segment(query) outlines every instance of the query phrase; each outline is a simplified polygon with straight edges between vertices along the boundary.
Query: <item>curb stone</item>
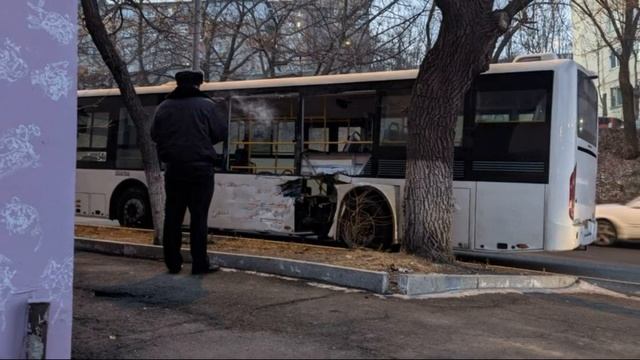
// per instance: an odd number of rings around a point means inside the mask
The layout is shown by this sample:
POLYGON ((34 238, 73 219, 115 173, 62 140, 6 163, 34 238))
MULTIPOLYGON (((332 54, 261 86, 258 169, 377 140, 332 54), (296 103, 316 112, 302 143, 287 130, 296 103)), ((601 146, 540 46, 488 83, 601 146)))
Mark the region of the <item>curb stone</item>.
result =
POLYGON ((577 277, 565 275, 458 275, 436 274, 401 274, 398 280, 398 287, 401 294, 408 295, 422 295, 439 293, 452 291, 471 290, 506 289, 526 290, 567 288, 573 285, 577 282, 577 277))
MULTIPOLYGON (((464 290, 509 289, 525 290, 566 288, 576 283, 578 277, 562 275, 462 275, 436 274, 394 274, 394 281, 390 282, 390 275, 386 272, 372 271, 312 262, 271 257, 208 251, 210 258, 216 263, 223 267, 245 270, 324 282, 335 285, 366 290, 380 294, 386 294, 396 291, 404 295, 422 295, 464 290)), ((155 260, 163 260, 163 250, 161 246, 128 243, 75 237, 75 250, 155 260)), ((191 258, 188 249, 181 249, 185 262, 190 262, 191 258)))
MULTIPOLYGON (((385 272, 372 271, 325 264, 297 260, 260 256, 208 251, 209 257, 216 263, 223 267, 260 272, 324 282, 335 285, 366 290, 380 294, 388 294, 389 282, 389 274, 385 272)), ((138 258, 157 260, 163 260, 163 250, 161 246, 137 244, 75 237, 75 249, 77 250, 138 258)), ((185 262, 190 262, 189 249, 183 249, 182 254, 185 262)))

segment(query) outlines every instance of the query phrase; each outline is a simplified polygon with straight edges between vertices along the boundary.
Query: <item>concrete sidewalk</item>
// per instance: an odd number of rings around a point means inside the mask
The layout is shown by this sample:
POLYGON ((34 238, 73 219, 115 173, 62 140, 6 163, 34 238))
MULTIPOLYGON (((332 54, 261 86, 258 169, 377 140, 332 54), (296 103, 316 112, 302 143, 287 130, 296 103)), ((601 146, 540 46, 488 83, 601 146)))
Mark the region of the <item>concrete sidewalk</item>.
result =
POLYGON ((203 276, 188 276, 188 267, 181 275, 167 275, 162 262, 78 252, 75 261, 74 294, 73 358, 469 358, 640 358, 640 302, 598 295, 536 294, 500 294, 429 300, 407 300, 354 291, 338 291, 310 285, 306 282, 254 275, 236 271, 225 271, 203 276))

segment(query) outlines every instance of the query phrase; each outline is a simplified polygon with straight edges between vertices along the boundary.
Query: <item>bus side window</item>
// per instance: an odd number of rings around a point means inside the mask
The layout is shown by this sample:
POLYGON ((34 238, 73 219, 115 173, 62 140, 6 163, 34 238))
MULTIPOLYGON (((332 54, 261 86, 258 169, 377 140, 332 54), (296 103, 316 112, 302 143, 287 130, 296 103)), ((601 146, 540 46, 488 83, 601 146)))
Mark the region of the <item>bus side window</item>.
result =
MULTIPOLYGON (((408 133, 407 128, 408 112, 411 96, 408 94, 404 95, 394 95, 384 96, 382 100, 382 111, 380 137, 380 146, 406 146, 408 133)), ((462 108, 456 118, 454 145, 457 147, 462 146, 464 119, 462 108)))
POLYGON ((380 137, 380 146, 406 146, 407 136, 407 122, 410 99, 410 95, 389 95, 382 98, 382 111, 380 137))
POLYGON ((375 117, 375 94, 370 94, 343 93, 339 94, 312 96, 305 98, 304 129, 304 150, 329 153, 367 153, 371 152, 373 142, 372 135, 373 121, 375 117))
MULTIPOLYGON (((116 165, 116 169, 143 169, 142 155, 139 146, 137 138, 137 130, 133 122, 125 108, 120 108, 118 132, 117 140, 116 165)), ((155 110, 155 106, 146 106, 145 110, 149 116, 152 116, 155 110)))
POLYGON ((230 172, 261 174, 273 174, 286 175, 295 173, 295 122, 297 118, 298 106, 297 95, 287 94, 272 94, 261 96, 233 97, 231 101, 231 116, 229 128, 229 168, 230 172))
POLYGON ((107 144, 108 132, 110 124, 109 117, 109 113, 105 112, 88 112, 84 110, 78 110, 78 117, 77 152, 77 161, 90 162, 107 162, 107 144))
POLYGON ((525 90, 491 91, 478 91, 476 98, 476 113, 475 122, 479 124, 502 123, 521 123, 546 122, 547 97, 547 93, 545 89, 523 89, 525 90))
POLYGON ((597 110, 597 92, 590 80, 583 72, 578 71, 578 102, 577 111, 578 117, 577 121, 578 137, 586 141, 595 147, 597 143, 597 129, 598 125, 597 110))

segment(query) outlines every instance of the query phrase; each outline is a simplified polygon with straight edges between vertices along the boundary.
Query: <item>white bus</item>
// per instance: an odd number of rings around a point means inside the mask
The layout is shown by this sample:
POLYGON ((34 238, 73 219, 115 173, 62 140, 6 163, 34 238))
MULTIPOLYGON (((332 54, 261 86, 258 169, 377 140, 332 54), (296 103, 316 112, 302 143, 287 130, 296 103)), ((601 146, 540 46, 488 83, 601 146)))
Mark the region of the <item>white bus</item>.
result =
MULTIPOLYGON (((343 241, 350 245, 381 247, 397 246, 402 240, 407 110, 417 70, 274 79, 204 83, 201 89, 228 108, 229 140, 215 146, 220 155, 209 219, 209 228, 227 231, 316 237, 343 241)), ((571 250, 595 240, 595 188, 598 147, 597 98, 590 74, 571 60, 527 61, 492 65, 489 71, 479 76, 468 93, 456 127, 453 178, 455 202, 453 240, 454 248, 481 251, 571 250)), ((77 215, 116 219, 124 226, 151 226, 149 204, 135 129, 115 89, 78 91, 77 215)), ((137 88, 149 113, 174 89, 171 85, 137 88)))

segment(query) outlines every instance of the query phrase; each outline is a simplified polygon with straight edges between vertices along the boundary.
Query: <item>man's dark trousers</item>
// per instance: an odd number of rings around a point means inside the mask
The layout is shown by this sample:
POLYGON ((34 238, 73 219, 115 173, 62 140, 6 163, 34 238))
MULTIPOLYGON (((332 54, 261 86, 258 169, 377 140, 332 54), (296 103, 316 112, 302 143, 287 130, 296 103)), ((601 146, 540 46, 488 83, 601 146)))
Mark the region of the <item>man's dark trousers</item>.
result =
POLYGON ((183 261, 180 250, 182 241, 181 227, 183 222, 186 209, 189 209, 191 219, 190 226, 190 243, 192 262, 192 271, 197 272, 205 271, 209 266, 209 261, 207 253, 208 212, 214 189, 214 171, 213 164, 198 163, 176 165, 168 164, 165 173, 165 188, 166 192, 165 215, 163 246, 165 263, 170 272, 179 272, 183 261))

